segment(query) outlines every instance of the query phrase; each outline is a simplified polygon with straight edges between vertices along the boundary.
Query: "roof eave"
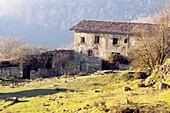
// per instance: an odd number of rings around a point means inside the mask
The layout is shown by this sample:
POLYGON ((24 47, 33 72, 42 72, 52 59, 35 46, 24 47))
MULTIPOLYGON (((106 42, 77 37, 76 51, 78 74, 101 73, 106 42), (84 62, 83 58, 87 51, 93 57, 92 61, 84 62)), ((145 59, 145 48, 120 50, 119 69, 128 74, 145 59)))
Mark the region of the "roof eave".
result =
POLYGON ((126 33, 112 32, 105 32, 97 31, 93 31, 83 30, 71 29, 72 32, 72 30, 76 31, 90 33, 102 33, 109 34, 113 34, 126 35, 133 35, 133 33, 126 33))

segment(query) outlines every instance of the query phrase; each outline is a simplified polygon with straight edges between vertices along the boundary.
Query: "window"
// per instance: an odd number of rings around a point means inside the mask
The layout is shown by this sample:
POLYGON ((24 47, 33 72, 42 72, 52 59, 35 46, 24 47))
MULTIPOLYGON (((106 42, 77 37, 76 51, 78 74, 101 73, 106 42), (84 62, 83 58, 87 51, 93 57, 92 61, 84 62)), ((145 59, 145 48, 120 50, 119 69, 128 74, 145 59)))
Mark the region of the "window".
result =
POLYGON ((113 45, 117 45, 118 43, 118 39, 117 38, 113 38, 113 45))
POLYGON ((88 56, 93 56, 93 51, 92 50, 88 50, 88 56))
POLYGON ((113 52, 110 54, 114 54, 119 55, 121 54, 117 52, 113 52))
POLYGON ((85 43, 85 37, 81 37, 81 43, 85 43))
POLYGON ((127 43, 127 39, 126 40, 125 38, 124 43, 127 43))
POLYGON ((99 43, 99 36, 95 36, 95 37, 94 43, 96 43, 94 44, 99 43))

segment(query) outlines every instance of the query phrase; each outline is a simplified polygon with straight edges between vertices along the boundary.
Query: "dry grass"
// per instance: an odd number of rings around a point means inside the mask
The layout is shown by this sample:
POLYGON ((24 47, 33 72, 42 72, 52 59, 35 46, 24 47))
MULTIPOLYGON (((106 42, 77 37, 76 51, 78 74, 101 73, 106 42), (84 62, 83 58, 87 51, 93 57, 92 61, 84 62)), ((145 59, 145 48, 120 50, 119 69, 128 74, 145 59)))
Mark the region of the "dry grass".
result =
MULTIPOLYGON (((152 87, 136 87, 140 80, 133 80, 133 73, 126 72, 121 75, 116 74, 93 76, 86 76, 76 77, 76 79, 72 78, 63 78, 59 79, 53 78, 48 78, 40 80, 35 80, 29 83, 25 86, 14 88, 10 88, 10 86, 0 86, 0 109, 2 109, 2 113, 5 113, 9 111, 13 113, 19 113, 17 112, 26 113, 49 113, 58 111, 59 112, 68 112, 72 113, 76 112, 99 113, 107 112, 111 113, 126 112, 154 112, 158 111, 163 113, 170 112, 170 99, 169 95, 170 93, 170 89, 158 90, 155 88, 159 86, 156 85, 152 87), (4 102, 5 98, 9 96, 15 96, 19 97, 19 103, 4 102), (134 90, 130 91, 123 91, 122 88, 126 86, 130 87, 134 90), (128 98, 128 102, 124 101, 128 98)), ((170 85, 170 80, 166 82, 170 85)))

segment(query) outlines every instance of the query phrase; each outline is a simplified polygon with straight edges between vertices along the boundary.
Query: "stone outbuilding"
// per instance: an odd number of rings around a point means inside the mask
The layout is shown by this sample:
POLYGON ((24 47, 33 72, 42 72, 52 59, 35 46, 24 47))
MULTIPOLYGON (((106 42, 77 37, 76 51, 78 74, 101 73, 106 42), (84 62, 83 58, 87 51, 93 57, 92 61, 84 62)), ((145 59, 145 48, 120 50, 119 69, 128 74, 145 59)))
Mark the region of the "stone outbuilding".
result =
POLYGON ((2 62, 3 64, 0 63, 0 78, 4 78, 16 76, 15 77, 25 78, 29 79, 30 78, 32 79, 37 78, 54 76, 67 75, 75 75, 81 72, 85 72, 88 74, 94 73, 95 72, 102 69, 102 60, 99 58, 94 56, 90 57, 84 54, 81 54, 73 50, 51 50, 53 51, 48 51, 40 54, 38 55, 31 55, 27 58, 23 60, 20 60, 16 61, 18 65, 13 65, 9 62, 2 62))
POLYGON ((81 72, 85 72, 89 74, 93 73, 99 70, 101 70, 102 66, 102 60, 101 59, 94 56, 92 57, 90 57, 84 54, 81 54, 73 50, 52 50, 54 51, 50 51, 40 54, 42 55, 36 56, 35 57, 37 58, 32 58, 36 61, 34 64, 32 60, 30 60, 31 62, 23 66, 23 76, 26 78, 35 78, 42 77, 57 76, 66 74, 67 75, 75 75, 81 72), (38 64, 40 65, 37 65, 38 64))

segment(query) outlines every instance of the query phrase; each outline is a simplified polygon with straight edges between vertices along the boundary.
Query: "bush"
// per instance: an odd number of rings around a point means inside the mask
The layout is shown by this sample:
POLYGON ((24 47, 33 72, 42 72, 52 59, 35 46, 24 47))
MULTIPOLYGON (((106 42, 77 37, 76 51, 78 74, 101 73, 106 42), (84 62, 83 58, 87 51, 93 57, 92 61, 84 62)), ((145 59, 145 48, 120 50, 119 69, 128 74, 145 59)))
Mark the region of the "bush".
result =
POLYGON ((124 73, 119 77, 123 80, 127 80, 125 81, 129 80, 133 80, 134 78, 133 74, 128 73, 124 73))
POLYGON ((108 61, 111 63, 116 64, 117 62, 121 64, 129 64, 131 62, 129 58, 125 56, 123 56, 120 54, 115 53, 111 54, 108 58, 108 61))
POLYGON ((138 82, 137 87, 145 87, 145 84, 143 83, 139 83, 138 82))
POLYGON ((144 72, 136 72, 134 75, 134 79, 143 79, 147 78, 147 74, 144 72))
POLYGON ((87 73, 83 72, 81 72, 76 76, 87 76, 87 73))

